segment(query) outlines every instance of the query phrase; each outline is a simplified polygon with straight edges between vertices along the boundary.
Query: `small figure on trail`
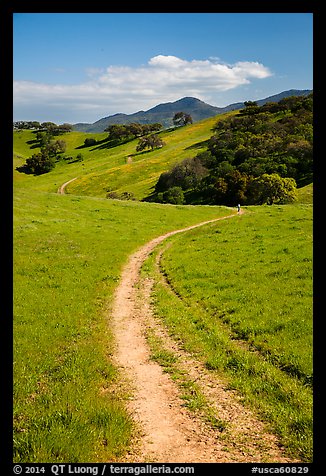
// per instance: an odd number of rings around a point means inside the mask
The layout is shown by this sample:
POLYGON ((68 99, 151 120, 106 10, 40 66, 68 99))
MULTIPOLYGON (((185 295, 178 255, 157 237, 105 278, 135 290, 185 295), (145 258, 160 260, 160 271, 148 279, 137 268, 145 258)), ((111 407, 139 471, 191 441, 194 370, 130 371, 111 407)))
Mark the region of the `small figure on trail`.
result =
POLYGON ((239 203, 237 206, 238 214, 240 212, 240 208, 241 208, 239 203))

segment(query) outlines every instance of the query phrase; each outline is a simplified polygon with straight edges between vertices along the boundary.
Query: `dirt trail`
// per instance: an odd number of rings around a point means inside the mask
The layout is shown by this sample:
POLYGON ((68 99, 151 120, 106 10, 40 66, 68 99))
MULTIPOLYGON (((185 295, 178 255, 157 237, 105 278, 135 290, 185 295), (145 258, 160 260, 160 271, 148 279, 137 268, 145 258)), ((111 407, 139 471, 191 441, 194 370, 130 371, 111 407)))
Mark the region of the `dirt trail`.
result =
POLYGON ((123 461, 140 462, 194 463, 199 462, 283 462, 292 461, 284 457, 275 437, 264 431, 264 426, 248 410, 244 409, 235 393, 228 391, 222 381, 217 381, 205 370, 204 366, 182 351, 153 316, 150 305, 151 281, 147 279, 142 281, 140 277, 140 269, 144 261, 158 244, 170 236, 193 229, 206 224, 237 216, 233 214, 222 218, 208 221, 163 235, 149 242, 131 256, 122 273, 121 280, 116 292, 112 310, 112 324, 117 346, 115 360, 132 395, 128 403, 130 412, 140 428, 141 436, 138 446, 123 461), (200 384, 215 407, 219 417, 223 417, 230 425, 229 437, 227 441, 218 430, 214 430, 185 407, 177 386, 158 364, 150 360, 150 352, 146 338, 146 332, 149 327, 164 338, 164 342, 180 357, 181 363, 192 378, 200 384))
POLYGON ((77 177, 74 178, 66 182, 59 187, 57 191, 58 194, 65 194, 65 189, 68 184, 77 179, 77 177))

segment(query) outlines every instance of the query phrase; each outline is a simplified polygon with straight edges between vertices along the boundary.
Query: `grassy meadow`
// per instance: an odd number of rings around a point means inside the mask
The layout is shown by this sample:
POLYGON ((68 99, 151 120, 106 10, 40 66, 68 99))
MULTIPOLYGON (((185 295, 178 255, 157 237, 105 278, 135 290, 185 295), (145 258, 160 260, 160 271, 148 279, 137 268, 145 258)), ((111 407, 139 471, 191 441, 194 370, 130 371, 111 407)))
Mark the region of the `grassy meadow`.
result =
POLYGON ((110 360, 113 346, 109 323, 113 292, 118 282, 121 268, 130 253, 145 242, 165 232, 224 214, 223 207, 199 209, 194 207, 178 207, 114 201, 86 197, 64 196, 45 192, 21 190, 15 193, 14 210, 14 456, 15 462, 59 462, 112 461, 127 450, 133 433, 132 422, 124 409, 123 400, 117 389, 117 373, 110 360))
MULTIPOLYGON (((127 396, 120 392, 118 371, 112 363, 114 341, 110 329, 110 308, 122 267, 132 252, 151 239, 166 232, 231 213, 227 207, 165 205, 105 199, 107 190, 130 191, 140 200, 149 195, 159 175, 173 163, 195 154, 209 137, 216 117, 175 131, 161 133, 166 146, 161 149, 135 154, 136 140, 109 149, 104 141, 107 134, 68 133, 62 137, 67 143, 67 154, 74 159, 59 162, 51 172, 40 176, 26 175, 15 170, 38 149, 33 131, 14 132, 14 462, 79 462, 114 461, 122 457, 133 443, 135 427, 123 404, 127 396), (57 195, 58 186, 75 177, 79 178, 67 186, 67 195, 57 195), (86 137, 95 137, 99 144, 87 148, 82 146, 86 137), (83 162, 73 161, 79 151, 83 154, 83 162)), ((230 387, 237 389, 247 404, 253 406, 281 437, 288 451, 304 461, 311 459, 312 299, 311 295, 312 189, 309 185, 300 191, 297 203, 290 206, 248 207, 244 215, 173 237, 168 242, 171 246, 164 251, 161 266, 171 285, 167 288, 158 279, 154 296, 156 311, 172 332, 214 372, 219 372, 228 379, 230 387)), ((155 273, 154 254, 146 265, 147 272, 155 273)))

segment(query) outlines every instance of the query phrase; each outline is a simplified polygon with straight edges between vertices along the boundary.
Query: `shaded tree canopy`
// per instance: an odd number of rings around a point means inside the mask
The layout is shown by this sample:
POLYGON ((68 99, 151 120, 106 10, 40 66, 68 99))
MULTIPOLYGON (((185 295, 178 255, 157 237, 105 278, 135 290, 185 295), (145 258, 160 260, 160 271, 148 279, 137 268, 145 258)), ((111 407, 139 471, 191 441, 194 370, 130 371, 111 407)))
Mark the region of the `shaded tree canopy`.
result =
POLYGON ((180 205, 184 203, 184 193, 181 187, 175 186, 170 188, 166 191, 158 195, 158 200, 162 203, 168 203, 176 205, 180 205))
POLYGON ((37 121, 16 121, 12 123, 14 129, 29 129, 41 131, 46 131, 54 135, 60 134, 72 131, 73 127, 70 123, 65 123, 58 125, 52 122, 46 122, 40 123, 37 121))
POLYGON ((173 118, 173 122, 175 126, 184 126, 188 124, 192 124, 193 122, 191 115, 187 113, 181 111, 176 113, 175 114, 173 118))
POLYGON ((254 203, 271 205, 275 203, 280 204, 288 203, 294 201, 296 197, 296 184, 294 178, 283 178, 274 173, 275 174, 264 174, 252 180, 248 191, 249 195, 254 203))
POLYGON ((136 149, 137 152, 141 151, 147 148, 153 149, 163 147, 165 144, 163 140, 156 134, 151 134, 140 139, 136 149))
POLYGON ((218 119, 213 129, 213 134, 207 142, 207 148, 195 157, 181 162, 160 176, 155 188, 156 194, 163 193, 172 187, 180 187, 184 192, 187 203, 200 203, 233 205, 237 204, 282 203, 290 202, 294 199, 296 187, 305 185, 312 182, 313 172, 313 95, 286 98, 277 103, 272 102, 259 106, 253 101, 247 101, 244 108, 235 115, 218 119))
POLYGON ((204 166, 201 161, 201 160, 196 157, 194 158, 186 158, 181 162, 175 165, 168 171, 161 174, 155 188, 155 192, 161 192, 168 189, 172 187, 179 186, 181 189, 186 190, 190 188, 195 188, 199 184, 200 180, 208 174, 208 170, 204 166))

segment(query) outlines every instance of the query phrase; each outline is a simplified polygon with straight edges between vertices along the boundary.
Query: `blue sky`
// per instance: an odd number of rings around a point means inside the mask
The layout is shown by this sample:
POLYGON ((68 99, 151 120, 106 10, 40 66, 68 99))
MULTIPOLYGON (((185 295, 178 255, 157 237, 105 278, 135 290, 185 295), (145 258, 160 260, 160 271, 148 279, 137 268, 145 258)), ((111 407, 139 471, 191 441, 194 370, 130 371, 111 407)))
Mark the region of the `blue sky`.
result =
POLYGON ((93 122, 103 117, 120 112, 129 113, 148 109, 162 102, 174 101, 185 96, 193 96, 218 107, 239 101, 260 99, 288 89, 313 89, 313 13, 14 13, 14 120, 27 120, 52 121, 58 123, 93 122))

